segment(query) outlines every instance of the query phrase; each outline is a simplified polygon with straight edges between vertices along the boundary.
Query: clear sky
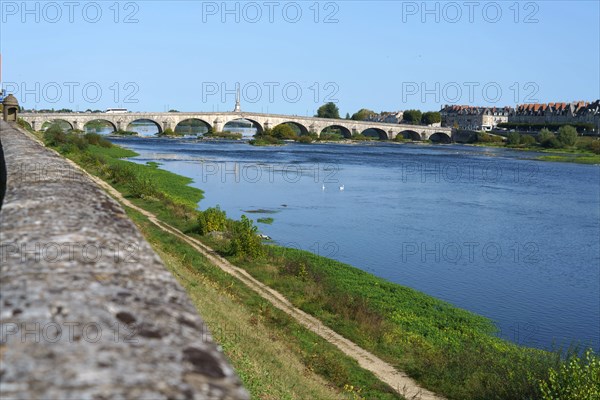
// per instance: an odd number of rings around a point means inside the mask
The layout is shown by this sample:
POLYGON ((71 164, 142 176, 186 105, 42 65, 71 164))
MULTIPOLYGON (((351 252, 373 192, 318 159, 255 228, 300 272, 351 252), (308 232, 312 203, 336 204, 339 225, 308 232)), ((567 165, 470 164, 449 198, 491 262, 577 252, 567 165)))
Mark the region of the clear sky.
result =
POLYGON ((531 102, 593 100, 600 97, 600 14, 599 1, 465 1, 449 2, 395 1, 259 1, 255 2, 187 1, 86 1, 29 2, 1 0, 0 51, 2 55, 2 86, 15 93, 25 108, 71 108, 77 110, 123 107, 135 111, 163 111, 174 108, 183 111, 232 111, 237 84, 241 89, 242 110, 311 116, 323 102, 336 101, 342 116, 365 107, 376 111, 409 109, 438 110, 443 104, 503 105, 531 102))

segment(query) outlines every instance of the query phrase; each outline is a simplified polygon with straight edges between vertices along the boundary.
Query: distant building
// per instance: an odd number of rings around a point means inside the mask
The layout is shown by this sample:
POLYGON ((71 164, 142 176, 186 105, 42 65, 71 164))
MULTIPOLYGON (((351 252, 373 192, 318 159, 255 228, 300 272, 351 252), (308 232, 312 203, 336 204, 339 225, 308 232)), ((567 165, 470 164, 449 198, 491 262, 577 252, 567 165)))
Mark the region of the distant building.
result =
POLYGON ((593 102, 578 101, 569 103, 563 103, 526 104, 518 105, 509 118, 509 122, 514 123, 545 124, 568 124, 589 123, 594 125, 597 131, 600 126, 600 99, 593 102))
POLYGON ((396 111, 394 112, 382 112, 377 114, 373 114, 369 116, 366 120, 368 121, 384 123, 393 123, 398 124, 402 122, 403 116, 403 111, 396 111))
POLYGON ((488 131, 496 128, 499 123, 508 122, 509 116, 514 110, 510 107, 501 107, 503 108, 453 105, 452 106, 446 105, 440 111, 442 121, 441 125, 447 127, 457 127, 466 130, 481 130, 488 131))

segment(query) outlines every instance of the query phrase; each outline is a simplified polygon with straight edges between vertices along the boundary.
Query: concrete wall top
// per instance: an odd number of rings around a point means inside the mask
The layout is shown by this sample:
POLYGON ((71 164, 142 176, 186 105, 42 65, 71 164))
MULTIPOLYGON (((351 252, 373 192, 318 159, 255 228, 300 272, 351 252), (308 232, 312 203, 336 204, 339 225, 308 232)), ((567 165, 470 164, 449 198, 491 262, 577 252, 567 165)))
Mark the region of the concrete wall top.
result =
POLYGON ((3 399, 48 398, 61 399, 247 399, 248 395, 233 370, 215 344, 189 298, 118 204, 81 171, 22 131, 0 121, 0 136, 6 164, 7 189, 0 213, 0 357, 0 389, 3 399))

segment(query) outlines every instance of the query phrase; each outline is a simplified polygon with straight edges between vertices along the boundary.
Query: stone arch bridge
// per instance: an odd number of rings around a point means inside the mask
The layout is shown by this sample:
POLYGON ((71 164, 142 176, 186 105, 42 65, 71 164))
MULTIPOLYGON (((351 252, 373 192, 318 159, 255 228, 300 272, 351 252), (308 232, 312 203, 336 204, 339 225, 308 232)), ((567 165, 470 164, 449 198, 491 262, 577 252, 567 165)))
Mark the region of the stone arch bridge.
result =
POLYGON ((222 131, 226 124, 235 120, 244 119, 252 122, 259 132, 286 123, 295 125, 303 135, 313 132, 319 135, 327 128, 337 128, 346 137, 364 132, 369 129, 376 132, 381 139, 394 139, 398 134, 413 140, 422 140, 435 139, 443 141, 452 140, 452 128, 416 125, 398 124, 323 118, 244 112, 166 112, 162 113, 142 112, 128 112, 126 113, 24 113, 19 116, 31 125, 34 130, 41 130, 44 123, 58 120, 67 122, 74 129, 79 129, 83 130, 86 124, 92 121, 105 121, 111 125, 114 130, 126 130, 132 122, 144 120, 154 123, 158 128, 160 132, 169 128, 175 130, 178 124, 186 120, 199 120, 215 131, 222 131))

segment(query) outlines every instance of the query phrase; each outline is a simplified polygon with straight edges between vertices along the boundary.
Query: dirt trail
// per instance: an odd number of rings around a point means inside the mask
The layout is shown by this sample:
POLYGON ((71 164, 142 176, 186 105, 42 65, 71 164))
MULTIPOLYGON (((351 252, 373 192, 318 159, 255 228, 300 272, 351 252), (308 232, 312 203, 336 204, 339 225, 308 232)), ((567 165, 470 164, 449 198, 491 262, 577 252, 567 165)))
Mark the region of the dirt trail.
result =
POLYGON ((190 245, 224 271, 238 279, 276 307, 291 316, 304 327, 317 334, 340 349, 343 353, 357 361, 361 367, 371 372, 397 392, 408 399, 435 400, 445 400, 445 398, 421 387, 403 372, 397 370, 392 366, 324 325, 317 319, 292 305, 283 295, 257 280, 244 270, 233 265, 227 260, 217 254, 214 250, 197 240, 186 235, 177 229, 161 221, 153 214, 136 206, 126 199, 114 188, 100 179, 81 170, 85 173, 99 185, 126 206, 144 215, 154 224, 164 231, 173 234, 190 245))

